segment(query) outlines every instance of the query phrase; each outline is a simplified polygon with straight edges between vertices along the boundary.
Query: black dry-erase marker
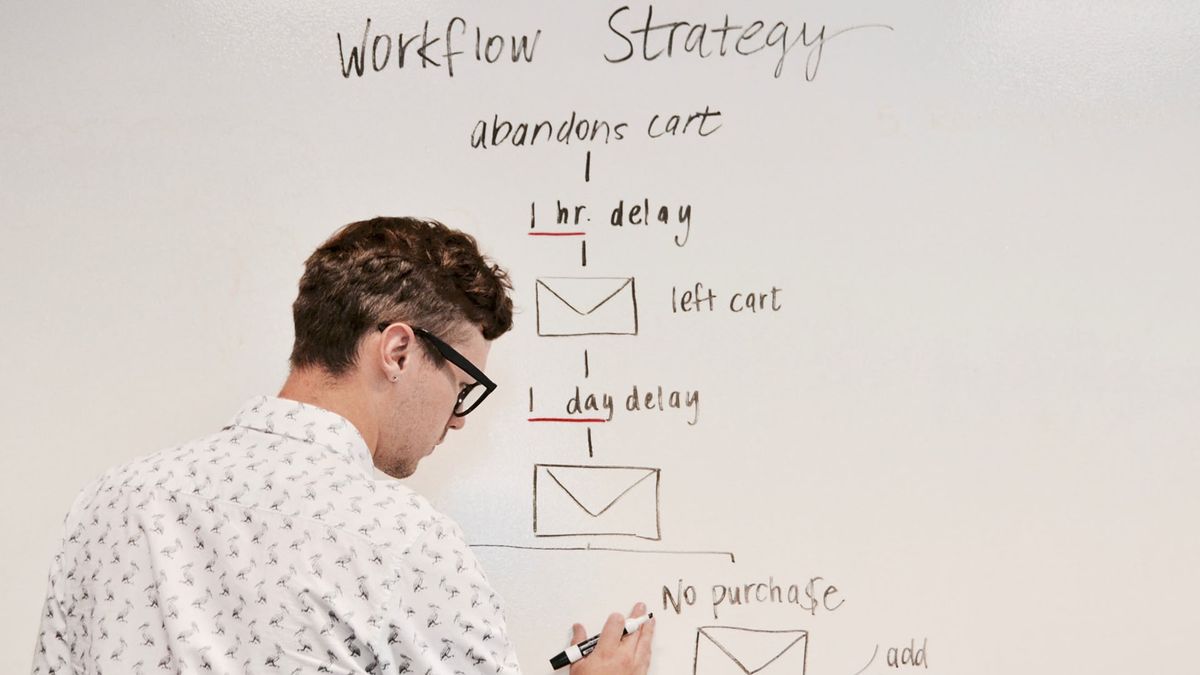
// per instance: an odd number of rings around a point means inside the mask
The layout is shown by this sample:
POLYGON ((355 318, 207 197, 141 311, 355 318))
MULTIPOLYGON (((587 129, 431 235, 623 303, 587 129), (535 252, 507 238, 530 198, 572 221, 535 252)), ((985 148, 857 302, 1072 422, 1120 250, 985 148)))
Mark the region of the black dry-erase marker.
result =
MULTIPOLYGON (((582 659, 594 650, 599 641, 599 635, 589 638, 580 644, 569 647, 564 651, 550 659, 551 667, 556 670, 574 663, 582 659)), ((638 630, 642 625, 653 617, 653 612, 640 617, 626 619, 622 637, 638 630)))

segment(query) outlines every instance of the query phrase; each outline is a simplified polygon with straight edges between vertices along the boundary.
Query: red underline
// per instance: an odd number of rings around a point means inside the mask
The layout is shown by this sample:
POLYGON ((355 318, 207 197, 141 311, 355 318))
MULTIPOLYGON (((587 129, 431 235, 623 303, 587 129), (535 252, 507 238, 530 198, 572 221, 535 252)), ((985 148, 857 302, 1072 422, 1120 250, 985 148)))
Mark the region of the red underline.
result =
POLYGON ((581 232, 528 232, 528 236, 582 236, 586 235, 586 232, 579 231, 581 232))
POLYGON ((601 418, 560 418, 538 417, 536 418, 528 418, 528 422, 557 422, 580 423, 604 423, 608 420, 601 418))

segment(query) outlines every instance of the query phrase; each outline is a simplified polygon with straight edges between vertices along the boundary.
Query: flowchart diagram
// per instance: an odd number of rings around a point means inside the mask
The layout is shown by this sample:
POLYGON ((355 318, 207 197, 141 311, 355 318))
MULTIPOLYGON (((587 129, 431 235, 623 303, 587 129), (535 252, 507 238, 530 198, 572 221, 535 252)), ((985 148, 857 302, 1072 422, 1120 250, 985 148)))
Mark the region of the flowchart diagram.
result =
MULTIPOLYGON (((568 541, 561 550, 586 550, 649 554, 718 555, 735 564, 737 556, 731 551, 683 551, 673 549, 607 545, 614 539, 664 545, 671 539, 663 527, 662 487, 671 474, 660 467, 613 465, 595 457, 591 427, 613 422, 618 414, 646 410, 691 410, 688 424, 694 426, 699 420, 700 391, 633 386, 629 392, 594 391, 577 385, 561 408, 548 410, 538 403, 532 383, 529 387, 529 422, 584 426, 589 463, 560 463, 547 458, 532 465, 531 533, 537 540, 568 541)), ((589 351, 598 347, 589 340, 640 335, 639 294, 645 292, 634 276, 578 275, 537 276, 532 286, 537 338, 571 339, 566 349, 581 348, 585 380, 591 373, 589 351)), ((691 671, 695 675, 770 673, 805 675, 809 635, 808 628, 760 626, 707 625, 696 628, 691 671)), ((671 312, 703 311, 702 302, 715 303, 716 293, 697 284, 694 289, 671 289, 671 312)), ((730 307, 730 311, 782 311, 781 288, 773 287, 769 293, 749 294, 730 307)), ((550 238, 579 237, 580 268, 588 267, 587 229, 538 231, 536 207, 531 204, 530 235, 550 238)), ((557 224, 579 228, 586 223, 579 217, 587 206, 576 206, 573 214, 559 203, 557 224)), ((590 182, 594 165, 590 150, 585 157, 584 180, 590 182)), ((690 237, 696 211, 690 204, 686 212, 690 237)), ((811 580, 805 597, 814 598, 817 579, 811 580)), ((664 587, 664 611, 672 604, 664 587)), ((555 550, 554 546, 518 547, 555 550)), ((680 601, 674 600, 676 613, 681 612, 680 601)), ((620 227, 629 217, 623 212, 620 227)))

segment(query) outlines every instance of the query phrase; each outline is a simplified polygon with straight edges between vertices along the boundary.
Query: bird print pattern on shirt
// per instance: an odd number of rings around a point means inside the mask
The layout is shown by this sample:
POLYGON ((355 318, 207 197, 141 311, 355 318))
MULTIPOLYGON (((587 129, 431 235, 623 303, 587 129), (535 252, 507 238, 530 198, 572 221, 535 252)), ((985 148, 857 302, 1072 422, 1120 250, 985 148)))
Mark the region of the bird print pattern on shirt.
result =
POLYGON ((519 674, 515 651, 507 635, 502 599, 490 585, 457 524, 399 481, 376 479, 369 450, 354 426, 336 413, 286 399, 260 396, 247 403, 229 426, 210 437, 148 455, 109 470, 80 491, 65 518, 62 545, 52 560, 32 673, 245 673, 249 674, 348 673, 434 675, 519 674))

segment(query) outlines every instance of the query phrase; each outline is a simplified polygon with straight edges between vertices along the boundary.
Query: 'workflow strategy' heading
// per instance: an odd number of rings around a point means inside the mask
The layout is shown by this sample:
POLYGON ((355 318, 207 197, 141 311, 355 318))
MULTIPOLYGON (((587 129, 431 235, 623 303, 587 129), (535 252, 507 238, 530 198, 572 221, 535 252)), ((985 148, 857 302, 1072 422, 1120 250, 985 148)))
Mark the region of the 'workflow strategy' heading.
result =
MULTIPOLYGON (((791 55, 803 53, 805 81, 816 79, 827 44, 834 38, 856 30, 871 28, 893 30, 886 24, 864 24, 835 28, 805 21, 798 24, 780 20, 733 20, 728 13, 715 22, 688 19, 656 19, 653 5, 646 5, 644 12, 624 5, 614 10, 607 19, 608 41, 602 59, 609 64, 677 59, 708 60, 726 58, 771 58, 773 78, 780 78, 791 55)), ((440 71, 452 78, 464 62, 481 65, 533 63, 544 31, 539 28, 519 33, 501 33, 473 24, 467 18, 456 16, 443 21, 424 20, 421 24, 397 32, 381 31, 367 16, 359 43, 337 31, 336 36, 341 75, 347 79, 389 71, 440 71)), ((581 41, 572 38, 565 43, 575 44, 581 41)))

